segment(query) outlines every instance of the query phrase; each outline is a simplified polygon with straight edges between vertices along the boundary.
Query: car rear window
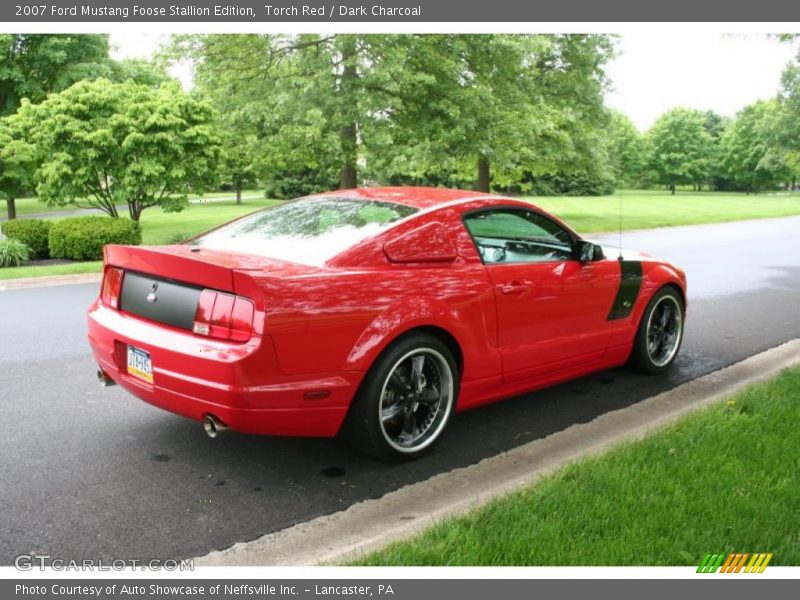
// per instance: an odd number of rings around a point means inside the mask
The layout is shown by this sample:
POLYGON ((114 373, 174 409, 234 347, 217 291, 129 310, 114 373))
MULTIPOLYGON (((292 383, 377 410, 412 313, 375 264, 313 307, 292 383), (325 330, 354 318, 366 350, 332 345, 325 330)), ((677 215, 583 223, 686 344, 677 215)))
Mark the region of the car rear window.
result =
POLYGON ((390 224, 417 213, 417 208, 390 202, 332 197, 313 197, 291 201, 256 212, 194 239, 191 244, 212 249, 233 251, 259 255, 311 265, 320 265, 355 244, 379 232, 390 224))

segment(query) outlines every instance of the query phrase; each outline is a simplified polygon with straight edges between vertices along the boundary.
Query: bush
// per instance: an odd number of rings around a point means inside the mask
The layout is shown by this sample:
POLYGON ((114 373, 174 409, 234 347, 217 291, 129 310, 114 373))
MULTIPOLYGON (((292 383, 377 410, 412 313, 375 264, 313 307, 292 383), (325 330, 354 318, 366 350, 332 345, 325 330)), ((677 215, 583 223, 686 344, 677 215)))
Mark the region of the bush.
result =
POLYGON ((265 188, 265 197, 277 199, 291 199, 315 193, 337 189, 339 185, 339 175, 338 170, 332 168, 316 170, 308 169, 298 171, 292 171, 271 173, 265 188))
POLYGON ((166 243, 168 245, 178 245, 183 243, 197 235, 196 233, 186 232, 176 232, 169 237, 166 243))
POLYGON ((39 219, 16 219, 11 221, 5 222, 0 227, 2 231, 8 238, 17 240, 23 243, 29 247, 31 251, 31 258, 45 258, 49 257, 49 232, 52 222, 47 220, 39 219))
POLYGON ((614 181, 607 176, 583 172, 576 173, 561 173, 532 178, 532 193, 537 196, 551 196, 555 195, 572 196, 602 196, 614 193, 615 189, 614 181))
POLYGON ((103 256, 103 247, 107 244, 140 245, 141 241, 141 231, 137 223, 126 218, 113 218, 102 216, 68 218, 55 222, 50 229, 49 240, 50 255, 54 258, 63 258, 75 260, 101 260, 103 256))
POLYGON ((26 244, 16 239, 11 238, 4 240, 0 240, 0 267, 16 267, 25 265, 29 262, 31 254, 30 248, 26 244))

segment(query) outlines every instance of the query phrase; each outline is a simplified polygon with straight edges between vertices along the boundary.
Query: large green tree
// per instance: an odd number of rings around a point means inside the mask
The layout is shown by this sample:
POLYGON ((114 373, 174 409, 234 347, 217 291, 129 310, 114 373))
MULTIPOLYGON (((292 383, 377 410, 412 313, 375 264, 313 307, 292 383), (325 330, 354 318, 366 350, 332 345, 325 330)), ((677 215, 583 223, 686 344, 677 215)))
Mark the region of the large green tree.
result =
POLYGON ((482 35, 477 36, 446 35, 416 37, 408 46, 403 101, 392 115, 392 133, 385 141, 386 148, 374 161, 379 164, 388 158, 392 161, 383 170, 392 174, 403 173, 425 179, 432 175, 439 178, 473 181, 477 190, 488 191, 492 183, 503 185, 519 181, 525 168, 537 174, 555 169, 549 148, 555 140, 564 148, 567 137, 565 131, 556 127, 556 110, 544 101, 535 79, 543 77, 542 66, 552 52, 552 40, 546 36, 482 35))
POLYGON ((195 60, 198 85, 211 96, 223 115, 231 103, 248 114, 263 145, 265 174, 270 179, 287 172, 320 174, 321 187, 335 164, 340 187, 353 187, 363 180, 460 184, 474 180, 479 189, 519 182, 524 177, 583 165, 588 168, 601 164, 594 152, 605 152, 599 132, 604 116, 602 97, 605 81, 602 68, 612 51, 608 36, 476 35, 361 35, 339 34, 290 36, 186 36, 174 39, 173 54, 195 60))
POLYGON ((257 136, 264 144, 263 166, 269 176, 278 176, 287 171, 301 172, 309 169, 325 174, 335 166, 341 188, 357 187, 361 148, 368 143, 374 131, 397 101, 400 79, 395 75, 403 69, 402 36, 334 34, 328 35, 307 34, 303 35, 213 35, 176 37, 171 55, 191 58, 195 61, 198 86, 213 99, 222 112, 231 105, 248 116, 257 136))
POLYGON ((723 134, 721 144, 722 165, 726 176, 735 189, 743 190, 749 193, 774 187, 788 178, 788 170, 785 164, 775 159, 771 152, 769 137, 769 130, 775 113, 778 109, 776 101, 760 101, 744 108, 723 134))
POLYGON ((584 172, 608 163, 601 132, 606 119, 601 98, 606 83, 602 67, 613 50, 608 36, 490 35, 415 36, 407 45, 402 99, 388 121, 392 132, 384 140, 386 148, 368 162, 379 178, 416 183, 474 184, 477 190, 529 188, 538 176, 560 172, 584 172))
POLYGON ((779 154, 782 160, 794 174, 800 172, 800 56, 796 62, 787 66, 782 75, 780 91, 777 102, 777 110, 774 116, 770 130, 770 141, 774 144, 772 156, 779 154))
POLYGON ((0 115, 14 113, 23 98, 27 98, 34 102, 42 100, 48 93, 60 91, 83 79, 112 76, 112 64, 108 59, 109 50, 108 35, 91 34, 0 34, 0 115))
POLYGON ((658 181, 668 187, 674 195, 677 185, 691 184, 700 185, 710 179, 714 147, 714 140, 706 128, 706 117, 701 111, 684 108, 674 108, 658 118, 647 135, 650 148, 649 164, 657 175, 658 181))
POLYGON ((157 205, 167 212, 181 211, 186 205, 188 191, 201 191, 216 183, 220 141, 212 129, 213 109, 207 102, 196 99, 184 92, 176 82, 156 88, 131 82, 119 83, 99 79, 94 81, 82 81, 36 105, 24 101, 18 113, 28 130, 36 149, 39 166, 35 173, 36 189, 40 199, 51 205, 71 204, 97 208, 114 217, 118 216, 118 205, 127 205, 129 216, 137 222, 143 210, 157 205))

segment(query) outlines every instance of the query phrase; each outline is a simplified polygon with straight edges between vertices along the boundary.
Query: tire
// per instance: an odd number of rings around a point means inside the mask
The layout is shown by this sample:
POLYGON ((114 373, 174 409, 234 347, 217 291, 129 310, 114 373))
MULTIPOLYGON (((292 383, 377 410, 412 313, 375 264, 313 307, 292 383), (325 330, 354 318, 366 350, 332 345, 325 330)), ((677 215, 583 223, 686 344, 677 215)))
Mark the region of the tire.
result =
POLYGON ((685 318, 685 311, 681 295, 672 287, 664 287, 656 293, 650 301, 643 315, 638 328, 629 364, 633 369, 643 373, 655 375, 664 372, 672 366, 679 351, 683 338, 685 318))
POLYGON ((363 452, 382 460, 395 461, 416 459, 428 453, 440 439, 452 415, 458 395, 459 374, 452 352, 440 339, 427 333, 415 332, 396 340, 379 356, 366 375, 351 405, 342 432, 349 443, 363 452))

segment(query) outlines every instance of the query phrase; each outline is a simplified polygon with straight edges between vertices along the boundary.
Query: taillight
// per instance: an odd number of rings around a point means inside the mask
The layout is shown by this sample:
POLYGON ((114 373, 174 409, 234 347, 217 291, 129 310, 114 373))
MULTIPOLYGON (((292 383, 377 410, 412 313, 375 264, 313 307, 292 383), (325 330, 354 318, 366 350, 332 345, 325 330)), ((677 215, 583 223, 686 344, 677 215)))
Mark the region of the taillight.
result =
POLYGON ((193 328, 194 334, 220 339, 242 342, 246 341, 251 337, 254 312, 254 304, 246 298, 212 290, 204 289, 201 293, 196 310, 193 328))
POLYGON ((124 270, 113 267, 106 267, 101 290, 101 300, 105 305, 115 309, 119 309, 119 301, 124 270))

